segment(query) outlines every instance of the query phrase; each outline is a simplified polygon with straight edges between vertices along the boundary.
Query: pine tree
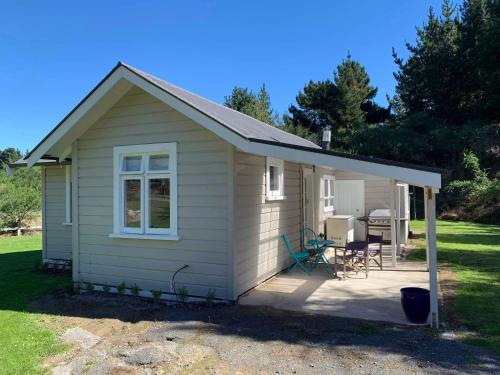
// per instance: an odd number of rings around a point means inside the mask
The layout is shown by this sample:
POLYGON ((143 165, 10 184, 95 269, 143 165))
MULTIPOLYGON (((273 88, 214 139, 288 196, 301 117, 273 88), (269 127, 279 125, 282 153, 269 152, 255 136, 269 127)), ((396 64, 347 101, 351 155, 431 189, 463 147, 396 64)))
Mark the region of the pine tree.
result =
POLYGON ((258 94, 253 93, 249 88, 234 87, 231 94, 229 96, 225 96, 224 105, 228 107, 248 115, 256 119, 271 125, 276 126, 280 125, 277 113, 272 109, 270 97, 265 87, 264 83, 260 89, 258 94))
POLYGON ((377 123, 385 121, 389 116, 389 110, 376 105, 373 100, 377 91, 376 87, 371 86, 369 77, 363 66, 348 55, 335 70, 332 80, 327 80, 315 82, 311 80, 296 97, 297 106, 293 105, 289 107, 290 115, 283 116, 286 126, 292 129, 306 129, 318 139, 322 131, 326 126, 330 126, 332 131, 332 140, 331 147, 337 150, 349 152, 357 152, 357 147, 354 137, 364 129, 368 123, 377 123))

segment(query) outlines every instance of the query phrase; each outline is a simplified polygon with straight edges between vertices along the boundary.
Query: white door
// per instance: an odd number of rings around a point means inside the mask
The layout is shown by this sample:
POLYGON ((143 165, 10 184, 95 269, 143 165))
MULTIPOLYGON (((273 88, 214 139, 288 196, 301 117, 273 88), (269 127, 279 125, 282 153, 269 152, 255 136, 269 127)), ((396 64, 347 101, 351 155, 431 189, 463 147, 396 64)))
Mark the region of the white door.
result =
POLYGON ((314 188, 314 175, 313 170, 309 168, 305 168, 303 176, 303 190, 304 194, 303 198, 304 202, 304 227, 309 228, 315 231, 314 224, 314 188))
MULTIPOLYGON (((334 198, 336 214, 343 215, 353 215, 356 219, 365 215, 365 203, 364 184, 364 180, 335 180, 334 187, 334 198)), ((365 224, 355 219, 354 229, 354 236, 355 240, 364 240, 366 235, 365 232, 365 224)))

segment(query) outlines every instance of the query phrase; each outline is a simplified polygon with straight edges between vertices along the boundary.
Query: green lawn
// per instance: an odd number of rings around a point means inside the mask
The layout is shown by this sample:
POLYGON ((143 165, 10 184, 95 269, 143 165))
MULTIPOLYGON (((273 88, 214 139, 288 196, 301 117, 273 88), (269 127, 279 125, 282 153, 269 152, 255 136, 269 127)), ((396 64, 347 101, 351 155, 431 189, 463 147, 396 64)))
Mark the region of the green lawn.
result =
MULTIPOLYGON (((448 264, 456 274, 458 283, 458 289, 455 296, 455 308, 454 312, 459 321, 479 334, 466 340, 469 342, 485 346, 500 354, 500 226, 476 224, 465 222, 437 221, 437 247, 438 263, 443 264, 448 264)), ((420 259, 425 259, 425 239, 420 239, 415 242, 418 248, 413 257, 420 259)), ((411 221, 411 228, 414 232, 425 233, 424 221, 411 221)))
POLYGON ((20 237, 0 237, 0 374, 33 374, 44 373, 41 364, 43 357, 56 353, 62 349, 53 333, 43 327, 41 323, 43 315, 26 312, 27 307, 36 297, 58 288, 70 286, 70 279, 65 276, 44 274, 34 271, 35 265, 42 260, 41 247, 41 235, 20 237))

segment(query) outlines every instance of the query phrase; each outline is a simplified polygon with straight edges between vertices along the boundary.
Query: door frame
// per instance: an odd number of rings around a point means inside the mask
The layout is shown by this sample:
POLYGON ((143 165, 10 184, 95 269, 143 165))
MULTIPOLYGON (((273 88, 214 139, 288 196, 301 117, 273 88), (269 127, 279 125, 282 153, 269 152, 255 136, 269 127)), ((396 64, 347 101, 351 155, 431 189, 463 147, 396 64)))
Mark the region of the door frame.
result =
POLYGON ((310 204, 312 204, 312 216, 311 220, 313 228, 310 228, 314 230, 315 222, 315 190, 314 167, 306 167, 304 166, 302 170, 302 205, 303 209, 302 216, 302 229, 306 228, 307 224, 307 199, 306 180, 309 175, 312 179, 312 195, 310 204))

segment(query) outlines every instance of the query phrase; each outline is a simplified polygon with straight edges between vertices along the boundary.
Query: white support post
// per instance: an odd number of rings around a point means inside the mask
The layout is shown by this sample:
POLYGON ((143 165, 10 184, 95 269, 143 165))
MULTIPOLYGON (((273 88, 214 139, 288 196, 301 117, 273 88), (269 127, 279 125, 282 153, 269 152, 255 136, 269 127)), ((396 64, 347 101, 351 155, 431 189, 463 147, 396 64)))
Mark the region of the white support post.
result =
POLYGON ((401 251, 401 186, 397 184, 396 185, 395 187, 396 191, 396 208, 395 206, 396 212, 396 232, 395 230, 396 237, 395 235, 396 243, 396 255, 400 257, 401 251))
POLYGON ((424 190, 424 210, 425 222, 424 224, 426 240, 426 249, 425 247, 426 255, 427 271, 429 271, 429 234, 428 236, 429 231, 428 208, 427 192, 427 188, 423 188, 424 190))
POLYGON ((72 150, 72 176, 71 174, 72 182, 72 278, 74 283, 80 283, 80 272, 79 267, 80 263, 79 258, 79 191, 79 148, 78 139, 73 143, 72 150))
POLYGON ((397 264, 396 259, 396 240, 397 242, 396 236, 395 213, 395 190, 396 184, 394 180, 390 180, 390 208, 391 218, 390 216, 391 224, 390 222, 391 228, 391 249, 392 267, 396 268, 397 264))
POLYGON ((438 274, 437 265, 436 242, 436 198, 435 194, 429 186, 425 190, 426 212, 426 220, 427 234, 426 232, 429 273, 430 301, 430 326, 434 328, 439 328, 438 307, 438 274))

